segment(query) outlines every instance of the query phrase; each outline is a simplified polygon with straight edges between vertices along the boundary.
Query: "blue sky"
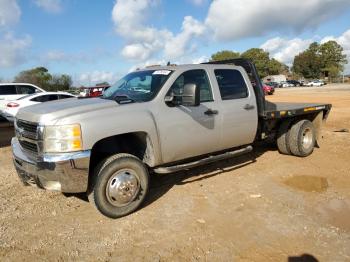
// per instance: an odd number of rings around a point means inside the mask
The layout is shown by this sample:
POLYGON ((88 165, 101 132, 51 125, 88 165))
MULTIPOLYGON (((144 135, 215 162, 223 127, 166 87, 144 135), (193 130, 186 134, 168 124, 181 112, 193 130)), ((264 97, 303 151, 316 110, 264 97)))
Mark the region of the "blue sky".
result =
MULTIPOLYGON (((252 47, 261 47, 270 52, 271 56, 290 65, 294 56, 305 49, 313 41, 323 42, 333 38, 343 45, 345 54, 350 58, 350 0, 316 0, 312 1, 288 0, 283 1, 267 0, 262 5, 260 0, 180 0, 176 1, 164 0, 102 0, 98 1, 70 0, 0 0, 0 80, 10 80, 21 71, 38 66, 45 66, 53 73, 66 73, 72 76, 75 84, 94 84, 101 81, 112 82, 134 68, 152 64, 165 63, 169 61, 177 63, 188 63, 206 61, 214 52, 225 49, 242 52, 252 47)), ((346 66, 346 72, 350 74, 350 67, 346 66)))

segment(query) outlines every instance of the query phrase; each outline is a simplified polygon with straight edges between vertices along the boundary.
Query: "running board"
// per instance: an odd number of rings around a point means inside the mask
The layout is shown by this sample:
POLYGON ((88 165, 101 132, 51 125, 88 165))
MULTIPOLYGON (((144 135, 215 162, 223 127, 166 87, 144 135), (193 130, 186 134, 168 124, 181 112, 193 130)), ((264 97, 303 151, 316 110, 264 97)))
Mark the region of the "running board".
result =
POLYGON ((166 174, 176 172, 185 169, 189 169, 198 166, 211 163, 217 161, 226 159, 241 155, 247 153, 251 152, 254 148, 251 146, 247 146, 247 147, 237 150, 231 151, 218 155, 211 156, 195 161, 183 164, 176 165, 167 167, 159 167, 152 170, 156 173, 161 174, 166 174))

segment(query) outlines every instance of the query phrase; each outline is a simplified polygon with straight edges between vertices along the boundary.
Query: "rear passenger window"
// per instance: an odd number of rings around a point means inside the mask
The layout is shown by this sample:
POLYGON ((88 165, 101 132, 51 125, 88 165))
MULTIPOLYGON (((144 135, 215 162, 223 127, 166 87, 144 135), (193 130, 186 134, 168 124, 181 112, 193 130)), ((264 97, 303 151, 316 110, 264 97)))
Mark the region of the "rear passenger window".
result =
POLYGON ((65 95, 59 95, 59 99, 73 98, 71 97, 73 96, 65 95))
POLYGON ((16 89, 14 85, 0 85, 0 95, 15 95, 17 94, 16 89))
POLYGON ((218 70, 214 70, 214 71, 219 88, 222 100, 238 99, 247 97, 248 95, 248 90, 246 84, 242 75, 238 70, 226 69, 216 69, 218 70))
POLYGON ((171 87, 167 95, 171 95, 171 93, 175 94, 180 95, 183 93, 184 85, 192 83, 192 84, 196 84, 200 90, 200 102, 206 102, 213 101, 213 99, 211 87, 206 73, 205 70, 200 69, 198 70, 190 70, 185 72, 178 77, 171 87))
POLYGON ((22 86, 17 86, 17 90, 18 94, 31 94, 35 93, 35 88, 31 86, 21 85, 22 86))
POLYGON ((38 96, 34 98, 31 99, 31 101, 38 102, 46 102, 56 100, 58 99, 58 96, 56 95, 41 95, 43 96, 38 96))

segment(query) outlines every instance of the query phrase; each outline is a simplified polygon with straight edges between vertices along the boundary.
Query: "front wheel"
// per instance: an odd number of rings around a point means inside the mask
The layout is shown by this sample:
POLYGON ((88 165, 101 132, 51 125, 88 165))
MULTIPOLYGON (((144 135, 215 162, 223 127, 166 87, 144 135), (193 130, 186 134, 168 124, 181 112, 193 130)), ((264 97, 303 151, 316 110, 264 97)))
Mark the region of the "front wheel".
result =
POLYGON ((104 215, 111 218, 117 218, 128 215, 136 210, 143 202, 148 191, 149 185, 149 176, 146 166, 136 157, 129 154, 116 154, 104 160, 96 170, 88 194, 89 201, 93 203, 98 210, 104 215))

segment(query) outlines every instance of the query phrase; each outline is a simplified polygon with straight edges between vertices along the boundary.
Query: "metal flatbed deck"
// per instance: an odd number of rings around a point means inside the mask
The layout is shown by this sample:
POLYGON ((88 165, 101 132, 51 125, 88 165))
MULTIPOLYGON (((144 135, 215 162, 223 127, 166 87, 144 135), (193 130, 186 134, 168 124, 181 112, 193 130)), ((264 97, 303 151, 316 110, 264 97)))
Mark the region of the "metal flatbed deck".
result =
POLYGON ((331 104, 313 103, 298 103, 278 102, 276 103, 270 102, 266 100, 265 103, 265 119, 275 119, 295 116, 308 114, 312 112, 317 112, 324 111, 325 113, 324 115, 328 114, 331 108, 331 104))

